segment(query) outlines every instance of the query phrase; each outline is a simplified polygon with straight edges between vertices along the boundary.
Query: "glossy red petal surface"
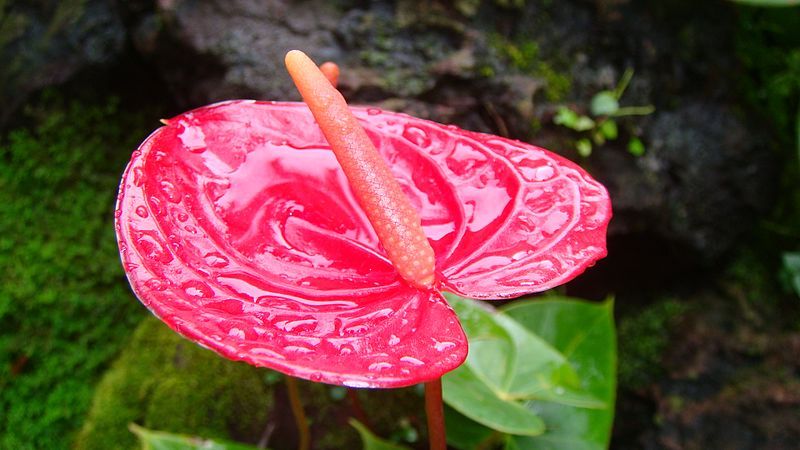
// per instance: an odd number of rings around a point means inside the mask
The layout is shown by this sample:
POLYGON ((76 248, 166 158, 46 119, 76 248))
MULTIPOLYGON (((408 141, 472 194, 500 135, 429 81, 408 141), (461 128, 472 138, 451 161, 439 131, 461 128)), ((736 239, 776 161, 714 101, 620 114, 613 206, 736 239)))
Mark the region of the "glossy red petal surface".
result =
POLYGON ((227 357, 315 381, 352 386, 398 387, 433 379, 458 366, 466 356, 467 343, 456 317, 439 292, 417 290, 403 283, 386 260, 371 226, 351 195, 347 181, 304 105, 259 103, 244 101, 212 105, 177 117, 151 135, 134 154, 120 186, 116 224, 122 260, 135 293, 146 306, 177 332, 227 357))
POLYGON ((611 203, 606 189, 574 163, 539 147, 495 136, 473 132, 395 113, 362 110, 357 113, 385 156, 389 158, 395 174, 402 179, 421 213, 423 226, 435 250, 442 289, 472 298, 487 299, 509 298, 549 289, 569 281, 606 254, 606 233, 611 214, 611 203))
MULTIPOLYGON (((466 355, 466 340, 452 312, 438 293, 415 290, 400 282, 305 104, 234 101, 201 108, 176 117, 150 136, 134 154, 119 191, 117 230, 122 258, 132 286, 143 303, 177 331, 223 355, 309 379, 331 383, 383 387, 402 386, 434 378, 459 365, 466 355)), ((543 290, 565 282, 605 255, 605 231, 612 210, 605 189, 574 164, 534 146, 379 110, 354 108, 356 114, 419 211, 426 234, 435 250, 440 288, 475 298, 505 298, 543 290)))

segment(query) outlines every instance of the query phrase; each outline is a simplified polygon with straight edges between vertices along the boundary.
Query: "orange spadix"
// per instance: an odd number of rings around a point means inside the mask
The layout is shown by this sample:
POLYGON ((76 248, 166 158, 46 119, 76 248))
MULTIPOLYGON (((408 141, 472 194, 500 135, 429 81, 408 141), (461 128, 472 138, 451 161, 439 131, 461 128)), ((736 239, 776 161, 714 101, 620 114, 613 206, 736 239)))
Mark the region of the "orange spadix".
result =
POLYGON ((319 66, 320 70, 335 88, 337 86, 340 73, 339 67, 334 63, 329 61, 325 62, 319 66))
POLYGON ((412 285, 423 288, 430 288, 435 280, 435 262, 434 253, 422 229, 420 218, 385 161, 349 109, 345 99, 307 55, 297 50, 292 50, 285 56, 285 64, 297 88, 313 114, 344 172, 355 195, 373 227, 390 260, 402 278, 412 285))

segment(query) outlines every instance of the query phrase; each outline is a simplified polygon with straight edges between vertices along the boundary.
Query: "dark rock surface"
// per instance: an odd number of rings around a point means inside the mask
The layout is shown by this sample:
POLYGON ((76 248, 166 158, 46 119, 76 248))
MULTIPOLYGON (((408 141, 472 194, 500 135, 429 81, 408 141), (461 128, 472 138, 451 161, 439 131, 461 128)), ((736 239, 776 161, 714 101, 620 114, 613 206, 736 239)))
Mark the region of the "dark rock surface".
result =
POLYGON ((624 389, 620 394, 621 409, 615 428, 614 448, 655 450, 754 449, 788 450, 796 448, 800 433, 800 382, 797 376, 800 366, 796 356, 800 350, 800 334, 781 331, 774 319, 768 321, 762 316, 760 326, 753 326, 753 311, 734 289, 724 292, 706 290, 695 295, 691 302, 696 305, 691 314, 686 314, 673 330, 662 330, 671 337, 662 362, 666 373, 655 382, 634 392, 624 389), (748 324, 743 323, 742 316, 750 316, 748 324))
POLYGON ((649 143, 647 155, 635 159, 620 152, 598 152, 596 164, 598 176, 605 180, 612 194, 616 216, 611 229, 612 237, 647 233, 652 237, 686 250, 685 261, 696 267, 707 267, 721 259, 754 224, 754 219, 768 212, 775 198, 776 160, 761 138, 737 117, 730 107, 720 104, 690 100, 673 110, 660 110, 653 115, 643 133, 649 143))
POLYGON ((234 98, 249 98, 278 99, 290 97, 293 87, 283 65, 283 57, 289 48, 307 48, 315 58, 340 60, 341 54, 334 37, 333 30, 341 14, 328 6, 327 2, 290 2, 273 0, 197 1, 159 1, 157 9, 140 15, 138 23, 133 24, 133 42, 140 53, 153 62, 181 105, 191 107, 219 100, 234 98))
POLYGON ((0 86, 0 126, 19 107, 29 94, 38 89, 67 81, 82 69, 107 63, 120 55, 124 45, 126 31, 114 2, 103 0, 68 0, 63 2, 49 1, 13 1, 0 3, 0 86))

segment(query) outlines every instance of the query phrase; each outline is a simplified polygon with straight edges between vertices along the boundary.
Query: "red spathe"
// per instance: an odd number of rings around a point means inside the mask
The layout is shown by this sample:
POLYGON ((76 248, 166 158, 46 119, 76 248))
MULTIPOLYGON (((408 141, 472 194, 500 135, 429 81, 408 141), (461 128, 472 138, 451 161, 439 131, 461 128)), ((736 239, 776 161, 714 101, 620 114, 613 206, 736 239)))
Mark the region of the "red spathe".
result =
MULTIPOLYGON (((468 344, 456 317, 439 292, 413 288, 401 280, 387 258, 367 218, 356 202, 344 175, 306 105, 242 100, 209 105, 177 116, 155 131, 135 152, 123 178, 118 199, 116 227, 122 260, 135 293, 148 308, 179 333, 225 356, 314 381, 362 387, 398 387, 435 379, 463 363, 468 344)), ((612 209, 606 190, 575 164, 538 147, 372 108, 351 108, 421 215, 423 228, 436 254, 437 288, 473 298, 508 298, 548 289, 568 281, 606 254, 605 236, 612 209)))

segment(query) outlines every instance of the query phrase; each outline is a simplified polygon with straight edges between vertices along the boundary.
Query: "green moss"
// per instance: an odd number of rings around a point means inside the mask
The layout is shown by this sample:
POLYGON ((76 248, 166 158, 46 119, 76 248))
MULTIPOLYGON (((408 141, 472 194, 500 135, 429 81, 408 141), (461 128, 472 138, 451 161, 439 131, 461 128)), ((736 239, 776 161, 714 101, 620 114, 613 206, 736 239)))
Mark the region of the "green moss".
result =
POLYGON ((133 149, 147 132, 140 115, 121 111, 117 101, 111 100, 93 104, 71 103, 47 94, 26 112, 25 119, 31 126, 14 130, 0 137, 0 412, 0 448, 66 448, 91 402, 92 389, 98 378, 143 315, 143 310, 129 292, 119 260, 113 228, 113 208, 120 174, 133 149))
MULTIPOLYGON (((763 292, 748 292, 748 298, 756 297, 778 299, 779 295, 767 296, 762 294, 769 290, 759 287, 766 284, 778 284, 774 276, 780 269, 776 267, 781 253, 800 249, 800 167, 798 160, 800 156, 800 36, 797 26, 800 21, 800 8, 761 8, 739 7, 739 27, 736 38, 737 57, 745 69, 739 79, 741 95, 757 112, 762 124, 771 125, 774 139, 770 146, 781 160, 780 196, 776 207, 770 216, 763 221, 755 257, 752 265, 757 267, 770 266, 768 276, 759 275, 756 289, 763 292)), ((745 268, 738 270, 738 278, 744 279, 748 276, 745 268)), ((775 308, 777 314, 782 318, 786 317, 786 311, 775 308)))
POLYGON ((523 73, 542 79, 545 83, 544 91, 548 101, 555 102, 563 100, 571 88, 571 79, 567 74, 559 72, 550 62, 543 60, 540 56, 540 50, 538 45, 535 41, 520 39, 508 39, 498 34, 490 36, 489 43, 496 50, 515 68, 523 73))
POLYGON ((29 24, 30 21, 28 17, 22 14, 9 11, 8 10, 7 0, 0 0, 0 51, 4 50, 4 47, 18 37, 22 35, 29 24))
POLYGON ((686 305, 673 300, 668 300, 653 305, 630 317, 621 319, 618 331, 619 359, 619 384, 622 388, 633 389, 645 386, 661 374, 661 358, 670 340, 670 330, 676 323, 678 318, 688 310, 686 305))
POLYGON ((136 448, 136 439, 128 430, 128 424, 134 422, 147 428, 204 437, 255 441, 265 425, 272 402, 272 392, 264 382, 262 370, 240 363, 229 361, 180 337, 155 318, 149 318, 139 326, 130 344, 99 384, 87 420, 77 440, 76 449, 136 448))
POLYGON ((797 24, 800 20, 800 8, 780 9, 739 8, 739 27, 736 39, 737 56, 747 70, 740 79, 742 93, 750 104, 776 125, 781 134, 787 143, 792 141, 795 134, 795 122, 800 91, 800 35, 797 31, 797 24))
POLYGON ((50 21, 47 32, 47 39, 51 38, 56 34, 68 27, 76 23, 86 11, 86 0, 68 0, 59 2, 50 21))

